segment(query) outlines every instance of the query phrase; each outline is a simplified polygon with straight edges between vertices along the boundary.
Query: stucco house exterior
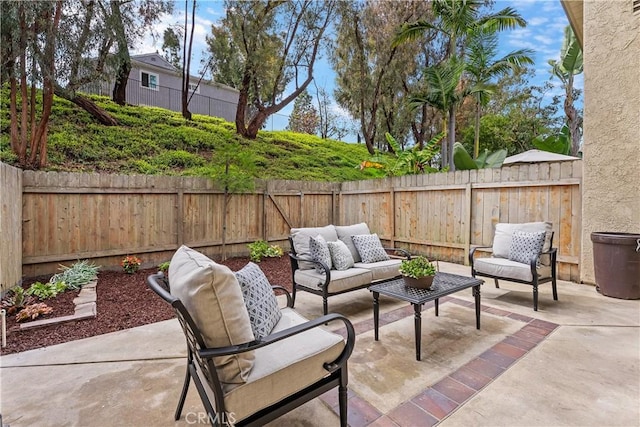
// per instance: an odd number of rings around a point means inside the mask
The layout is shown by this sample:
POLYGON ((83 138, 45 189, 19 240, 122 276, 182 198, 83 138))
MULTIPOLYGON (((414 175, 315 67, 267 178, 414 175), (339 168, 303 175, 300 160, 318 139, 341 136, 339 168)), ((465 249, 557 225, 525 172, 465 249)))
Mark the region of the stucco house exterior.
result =
POLYGON ((581 282, 594 283, 593 245, 590 238, 592 232, 615 232, 640 233, 640 0, 562 0, 562 4, 572 27, 583 48, 584 60, 584 114, 583 137, 582 218, 581 282))
MULTIPOLYGON (((157 53, 150 53, 131 56, 132 68, 130 72, 126 90, 126 102, 133 105, 144 105, 161 107, 175 111, 181 111, 181 94, 182 78, 179 70, 157 53)), ((228 121, 235 121, 239 92, 234 88, 208 80, 201 80, 198 85, 199 77, 190 76, 190 87, 195 91, 189 103, 189 109, 192 113, 220 117, 228 121)), ((87 92, 110 96, 113 89, 113 81, 108 81, 86 87, 87 92)))

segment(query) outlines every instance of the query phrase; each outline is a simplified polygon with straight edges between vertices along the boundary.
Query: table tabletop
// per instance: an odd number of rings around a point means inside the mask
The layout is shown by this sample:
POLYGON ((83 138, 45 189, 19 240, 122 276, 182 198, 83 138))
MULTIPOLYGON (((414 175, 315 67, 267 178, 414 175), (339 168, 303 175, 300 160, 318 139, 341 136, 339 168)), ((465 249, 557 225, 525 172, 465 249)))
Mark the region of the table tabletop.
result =
POLYGON ((463 289, 482 285, 484 281, 476 278, 448 273, 438 272, 435 276, 430 290, 406 286, 403 278, 401 277, 372 285, 368 289, 372 292, 376 292, 380 294, 393 297, 415 304, 423 304, 429 301, 435 300, 447 295, 457 292, 463 289))

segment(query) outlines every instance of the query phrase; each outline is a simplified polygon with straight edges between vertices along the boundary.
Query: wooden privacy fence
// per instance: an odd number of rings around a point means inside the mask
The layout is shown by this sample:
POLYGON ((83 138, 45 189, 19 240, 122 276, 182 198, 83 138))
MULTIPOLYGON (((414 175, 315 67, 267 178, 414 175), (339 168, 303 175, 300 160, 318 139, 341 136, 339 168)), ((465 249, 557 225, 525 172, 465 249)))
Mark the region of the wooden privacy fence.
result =
MULTIPOLYGON (((554 242, 559 251, 559 278, 578 281, 581 219, 581 161, 560 163, 525 165, 475 171, 466 171, 343 183, 280 181, 258 182, 255 191, 245 194, 235 194, 228 199, 226 229, 223 233, 224 194, 208 179, 181 177, 133 176, 20 171, 22 183, 2 175, 3 196, 7 181, 20 188, 13 197, 22 198, 20 219, 10 219, 13 229, 22 231, 21 244, 8 249, 3 246, 2 273, 10 263, 20 265, 20 260, 5 259, 5 253, 21 253, 22 275, 27 277, 55 272, 60 263, 69 264, 79 259, 89 259, 105 267, 116 268, 126 254, 138 255, 148 267, 167 260, 180 245, 185 244, 220 259, 224 235, 227 256, 248 254, 247 244, 260 239, 288 248, 287 239, 289 228, 365 222, 387 242, 436 259, 465 263, 471 245, 490 245, 496 222, 552 221, 555 234, 554 242)), ((6 222, 3 197, 2 228, 4 246, 6 222)), ((2 284, 11 283, 2 275, 2 284)))
POLYGON ((290 228, 304 224, 325 224, 334 222, 334 207, 339 185, 327 183, 275 181, 258 183, 256 191, 246 194, 234 194, 228 198, 226 230, 223 234, 223 219, 224 193, 216 188, 211 180, 201 178, 111 175, 37 172, 25 171, 23 190, 23 231, 22 262, 25 277, 54 272, 60 263, 68 264, 79 259, 91 259, 101 266, 116 267, 125 254, 138 255, 148 267, 170 259, 173 252, 182 244, 198 249, 210 256, 220 258, 225 235, 225 252, 229 256, 248 254, 246 244, 262 239, 279 244, 285 244, 290 228))
POLYGON ((4 291, 20 281, 22 276, 22 170, 0 163, 0 287, 0 293, 4 291))
POLYGON ((491 246, 495 224, 499 222, 518 223, 536 221, 548 221, 553 222, 554 246, 558 248, 558 277, 565 280, 579 281, 579 264, 581 245, 581 191, 582 161, 559 163, 543 163, 490 169, 398 177, 382 180, 343 183, 340 194, 340 222, 345 224, 364 221, 384 239, 396 246, 408 248, 412 252, 421 253, 435 259, 467 264, 470 246, 491 246))

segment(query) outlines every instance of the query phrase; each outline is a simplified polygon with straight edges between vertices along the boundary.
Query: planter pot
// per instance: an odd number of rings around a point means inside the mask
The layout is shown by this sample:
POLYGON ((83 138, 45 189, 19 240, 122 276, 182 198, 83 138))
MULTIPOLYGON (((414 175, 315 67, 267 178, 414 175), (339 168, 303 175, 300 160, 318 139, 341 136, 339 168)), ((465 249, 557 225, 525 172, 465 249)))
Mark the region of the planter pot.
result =
POLYGON ((593 244, 594 269, 597 288, 600 293, 606 296, 624 299, 640 299, 640 234, 630 233, 621 233, 593 232, 590 237, 593 244))
POLYGON ((406 286, 416 288, 427 289, 428 291, 431 287, 435 276, 425 276, 417 279, 406 276, 403 276, 404 281, 406 286))

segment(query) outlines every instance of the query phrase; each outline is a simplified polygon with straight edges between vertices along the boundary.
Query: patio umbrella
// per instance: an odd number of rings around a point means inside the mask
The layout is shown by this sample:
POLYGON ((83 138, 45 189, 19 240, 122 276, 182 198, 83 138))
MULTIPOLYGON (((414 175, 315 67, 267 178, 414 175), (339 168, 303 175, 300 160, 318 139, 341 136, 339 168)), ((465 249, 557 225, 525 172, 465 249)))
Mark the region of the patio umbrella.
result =
POLYGON ((509 165, 521 163, 555 162, 566 161, 580 160, 580 158, 534 149, 508 157, 504 160, 503 165, 509 165))

